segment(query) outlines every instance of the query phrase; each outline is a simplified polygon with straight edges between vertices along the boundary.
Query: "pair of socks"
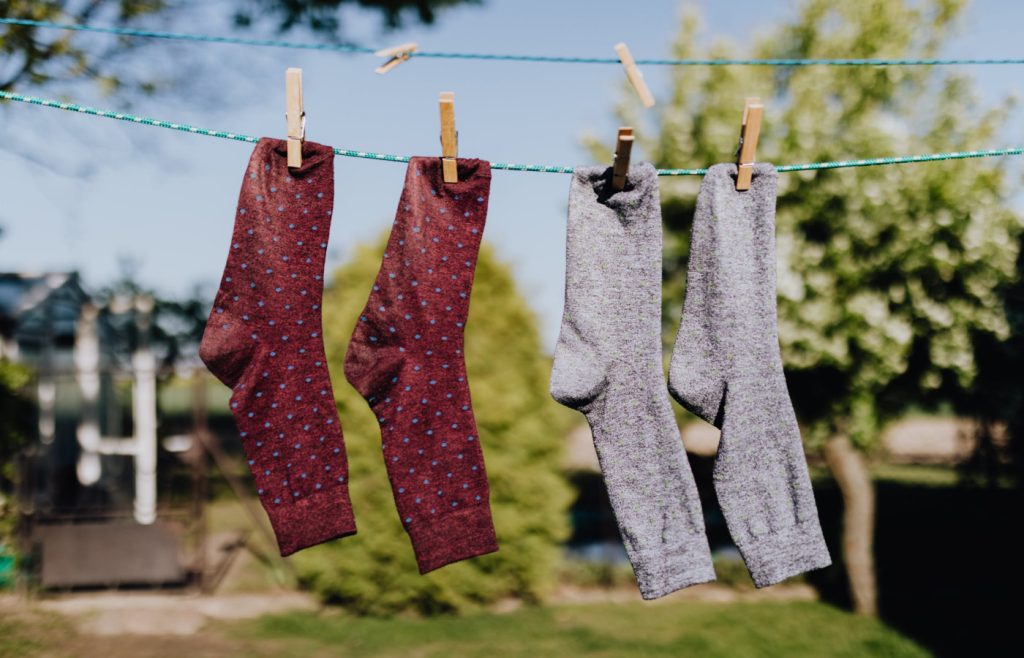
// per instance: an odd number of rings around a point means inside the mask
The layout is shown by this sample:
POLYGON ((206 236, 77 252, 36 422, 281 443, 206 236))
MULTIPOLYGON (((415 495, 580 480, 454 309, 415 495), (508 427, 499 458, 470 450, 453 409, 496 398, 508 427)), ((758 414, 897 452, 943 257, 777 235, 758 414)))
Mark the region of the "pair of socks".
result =
MULTIPOLYGON (((288 168, 285 141, 262 138, 253 151, 241 189, 228 259, 200 347, 200 356, 215 376, 232 389, 230 404, 262 505, 270 518, 282 556, 357 531, 348 492, 348 466, 323 344, 321 310, 325 261, 333 204, 333 149, 306 141, 301 168, 288 168)), ((463 336, 477 255, 486 217, 490 183, 489 165, 477 160, 458 160, 460 183, 444 185, 439 158, 413 158, 380 272, 351 340, 345 362, 345 376, 366 399, 380 422, 387 469, 403 525, 410 535, 422 574, 450 563, 497 550, 484 465, 472 411, 463 356, 463 336)))
POLYGON ((759 588, 802 572, 831 564, 821 531, 797 424, 784 379, 777 335, 774 230, 776 171, 770 164, 757 164, 750 191, 735 190, 736 165, 713 165, 704 179, 697 201, 684 312, 669 368, 669 386, 666 392, 661 343, 662 227, 656 170, 649 163, 631 165, 624 191, 612 191, 609 168, 579 167, 573 177, 568 216, 565 308, 552 371, 551 393, 559 402, 583 412, 588 420, 613 509, 643 597, 648 600, 715 577, 698 495, 668 398, 668 391, 689 410, 723 430, 714 469, 714 486, 731 534, 759 588))

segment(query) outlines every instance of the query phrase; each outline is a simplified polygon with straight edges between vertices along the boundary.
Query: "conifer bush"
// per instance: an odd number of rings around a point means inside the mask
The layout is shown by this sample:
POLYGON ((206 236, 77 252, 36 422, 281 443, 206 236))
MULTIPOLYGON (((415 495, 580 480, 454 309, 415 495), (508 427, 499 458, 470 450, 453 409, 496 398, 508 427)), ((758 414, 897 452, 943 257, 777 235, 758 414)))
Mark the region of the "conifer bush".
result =
POLYGON ((548 392, 550 360, 541 349, 536 318, 516 286, 510 270, 485 243, 478 260, 467 328, 465 349, 471 394, 491 488, 491 502, 500 549, 497 553, 453 564, 422 577, 418 572, 410 542, 400 523, 381 455, 379 426, 365 402, 344 378, 343 364, 347 343, 376 275, 384 247, 384 240, 357 248, 351 260, 334 272, 324 296, 324 326, 327 354, 350 462, 350 490, 359 533, 298 553, 293 559, 302 582, 326 600, 361 614, 386 615, 408 610, 427 614, 465 611, 510 596, 533 602, 541 600, 554 581, 562 544, 570 530, 567 512, 572 492, 561 468, 561 453, 566 431, 574 418, 552 400, 548 392))

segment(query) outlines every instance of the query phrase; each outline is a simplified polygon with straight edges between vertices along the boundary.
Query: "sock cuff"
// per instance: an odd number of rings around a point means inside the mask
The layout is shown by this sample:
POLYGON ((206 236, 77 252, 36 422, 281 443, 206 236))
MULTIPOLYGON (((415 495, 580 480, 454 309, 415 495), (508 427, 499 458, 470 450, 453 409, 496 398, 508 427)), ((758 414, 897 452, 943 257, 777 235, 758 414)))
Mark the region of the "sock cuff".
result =
MULTIPOLYGON (((409 160, 406 174, 405 189, 427 190, 429 195, 459 196, 465 194, 481 194, 486 199, 489 195, 492 175, 489 161, 472 158, 456 158, 457 175, 458 181, 454 183, 444 183, 443 166, 440 158, 433 156, 412 156, 409 160), (424 183, 427 187, 421 187, 419 183, 424 183)), ((482 215, 486 218, 486 211, 482 215)))
POLYGON ((738 547, 751 575, 756 587, 761 588, 772 585, 799 574, 831 565, 831 558, 823 536, 817 517, 781 531, 764 535, 738 543, 738 547))
POLYGON ((652 231, 656 224, 659 245, 662 228, 659 187, 657 171, 651 163, 639 162, 630 165, 623 190, 612 189, 612 168, 600 166, 583 166, 575 168, 570 191, 569 225, 571 230, 578 221, 581 229, 590 233, 597 227, 615 220, 610 226, 621 225, 618 229, 652 231))
POLYGON ((356 526, 347 487, 342 486, 285 504, 276 504, 270 500, 263 502, 279 545, 280 553, 284 557, 306 548, 338 538, 356 533, 356 526))
POLYGON ((612 168, 604 166, 581 166, 574 169, 574 186, 592 189, 602 203, 614 209, 631 213, 641 208, 645 198, 654 195, 656 200, 659 189, 657 170, 650 162, 636 162, 629 165, 623 189, 618 191, 612 190, 612 168))
POLYGON ((420 573, 424 574, 454 562, 498 551, 496 535, 489 506, 487 503, 449 513, 437 519, 422 518, 405 525, 411 539, 420 573))
POLYGON ((629 166, 625 188, 619 192, 612 189, 612 171, 610 167, 584 166, 575 168, 570 188, 566 238, 566 311, 578 319, 583 310, 568 310, 579 298, 602 294, 601 288, 611 279, 608 268, 629 269, 628 276, 640 282, 637 287, 644 290, 644 305, 650 303, 650 287, 646 285, 656 269, 658 307, 640 317, 653 319, 660 326, 660 290, 663 238, 662 219, 657 171, 651 163, 639 162, 629 166))
POLYGON ((686 543, 655 552, 653 551, 632 555, 631 561, 642 597, 646 600, 655 599, 692 585, 714 581, 716 577, 706 536, 702 532, 689 537, 686 543))
MULTIPOLYGON (((288 173, 294 178, 300 178, 325 162, 333 167, 334 152, 332 147, 309 141, 302 141, 302 166, 297 168, 288 168, 288 173)), ((287 161, 287 140, 265 137, 259 139, 250 163, 262 163, 271 164, 275 159, 287 161)))
MULTIPOLYGON (((736 181, 738 170, 736 163, 719 163, 709 167, 704 179, 708 185, 726 185, 731 184, 732 191, 742 194, 747 191, 736 191, 736 181)), ((775 165, 767 162, 758 162, 754 164, 751 190, 754 186, 757 180, 760 186, 770 186, 771 195, 775 194, 778 174, 775 165)))

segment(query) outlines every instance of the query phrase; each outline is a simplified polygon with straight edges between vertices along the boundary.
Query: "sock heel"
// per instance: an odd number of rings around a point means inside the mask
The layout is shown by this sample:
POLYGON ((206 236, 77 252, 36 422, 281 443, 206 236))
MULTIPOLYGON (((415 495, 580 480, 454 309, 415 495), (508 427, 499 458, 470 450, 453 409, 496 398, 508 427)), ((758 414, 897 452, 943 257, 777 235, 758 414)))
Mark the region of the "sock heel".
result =
POLYGON ((576 409, 584 407, 594 401, 605 389, 608 383, 603 369, 596 365, 596 360, 592 358, 592 351, 584 345, 578 345, 571 349, 556 349, 549 389, 553 399, 565 406, 576 409))
POLYGON ((709 423, 715 424, 719 414, 725 391, 725 382, 719 379, 710 379, 688 368, 678 366, 669 370, 668 388, 673 397, 687 410, 709 423))
POLYGON ((354 340, 349 343, 344 363, 344 374, 347 381, 367 400, 386 393, 398 378, 405 362, 405 355, 395 346, 374 347, 354 340))
POLYGON ((250 364, 255 361, 254 357, 258 350, 258 344, 248 336, 244 336, 245 328, 240 321, 235 320, 228 311, 215 308, 207 322, 199 348, 199 357, 210 371, 223 383, 230 388, 234 388, 243 377, 250 364))

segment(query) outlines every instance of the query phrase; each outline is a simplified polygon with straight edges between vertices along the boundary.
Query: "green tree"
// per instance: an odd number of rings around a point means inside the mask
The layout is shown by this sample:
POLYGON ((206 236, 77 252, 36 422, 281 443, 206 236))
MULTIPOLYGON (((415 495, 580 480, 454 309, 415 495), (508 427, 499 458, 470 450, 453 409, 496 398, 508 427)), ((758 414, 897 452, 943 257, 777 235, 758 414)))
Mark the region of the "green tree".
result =
POLYGON ((337 36, 342 26, 339 16, 340 9, 347 5, 380 11, 385 26, 390 29, 401 27, 409 15, 423 24, 434 24, 439 11, 462 4, 482 4, 482 0, 239 0, 235 16, 236 24, 249 25, 256 21, 255 15, 263 14, 277 20, 279 29, 283 31, 303 24, 313 31, 333 37, 337 36))
POLYGON ((977 336, 976 344, 980 371, 969 403, 980 422, 975 435, 975 446, 971 456, 961 466, 962 474, 968 482, 980 482, 988 486, 997 486, 1007 473, 1018 486, 1024 481, 1024 387, 1021 383, 1020 373, 1024 370, 1024 246, 1023 235, 1018 245, 1017 279, 1005 287, 1001 294, 1010 324, 1010 337, 1004 340, 999 337, 987 335, 977 336))
POLYGON ((34 414, 33 408, 25 391, 31 381, 31 373, 27 368, 10 362, 5 358, 0 358, 0 491, 4 491, 13 480, 13 474, 8 470, 16 453, 25 444, 31 431, 34 414))
POLYGON ((388 614, 410 609, 424 613, 455 612, 510 596, 532 601, 540 600, 553 580, 562 542, 567 536, 570 489, 560 467, 562 442, 572 419, 548 395, 549 362, 540 346, 534 314, 517 290, 508 266, 500 263, 486 244, 478 259, 465 348, 474 408, 491 486, 491 502, 500 548, 499 552, 454 564, 422 577, 418 574, 410 545, 397 514, 381 456, 379 426, 364 400, 345 381, 342 368, 347 342, 377 272, 384 243, 357 248, 353 260, 336 271, 324 296, 326 348, 350 461, 351 492, 359 534, 299 553, 294 559, 302 580, 327 600, 366 614, 388 614))
POLYGON ((10 533, 16 521, 15 506, 7 499, 13 492, 16 484, 15 459, 27 441, 31 434, 34 417, 34 407, 26 391, 31 379, 31 374, 28 369, 10 362, 5 358, 0 358, 0 549, 3 549, 3 541, 10 533))
MULTIPOLYGON (((151 92, 155 90, 154 81, 148 77, 135 77, 119 64, 139 40, 110 37, 98 47, 95 39, 83 39, 80 34, 26 26, 0 25, 0 53, 7 62, 0 70, 0 90, 6 91, 54 82, 89 80, 97 83, 108 92, 127 87, 129 91, 151 92)), ((342 40, 341 10, 346 6, 356 6, 380 13, 387 28, 401 27, 407 15, 424 24, 433 24, 439 10, 462 4, 479 4, 481 0, 234 0, 224 8, 234 25, 244 28, 269 20, 282 32, 297 28, 306 28, 324 38, 336 41, 342 40)), ((153 19, 188 15, 188 11, 197 12, 197 7, 174 0, 0 0, 0 17, 82 24, 93 22, 106 25, 131 26, 151 25, 153 19)))
MULTIPOLYGON (((966 399, 977 371, 972 341, 977 334, 1006 338, 1008 327, 998 290, 1014 277, 1021 218, 1010 209, 1011 182, 1001 162, 990 159, 783 174, 780 180, 777 215, 780 339, 791 391, 809 449, 822 449, 845 497, 843 552, 856 610, 870 615, 877 609, 871 549, 874 513, 873 488, 862 455, 876 446, 882 425, 908 408, 966 399)), ((1008 106, 979 108, 968 76, 940 67, 810 66, 785 68, 747 67, 677 67, 672 71, 670 95, 656 113, 655 124, 644 130, 635 103, 626 100, 617 108, 621 119, 638 126, 639 140, 659 167, 691 167, 733 159, 744 96, 761 96, 767 106, 757 159, 781 164, 995 147, 1008 106)), ((866 0, 862 2, 803 0, 790 23, 780 25, 754 43, 748 56, 779 58, 890 58, 934 56, 966 4, 964 0, 866 0)), ((662 191, 666 236, 665 274, 666 340, 673 338, 683 295, 690 228, 699 179, 665 180, 662 191)), ((697 18, 687 13, 671 53, 676 57, 737 57, 743 49, 724 42, 698 54, 697 18)))
MULTIPOLYGON (((15 507, 9 499, 16 486, 16 467, 15 458, 27 441, 31 431, 35 408, 26 394, 26 390, 31 380, 31 373, 27 368, 13 363, 4 357, 0 357, 0 551, 4 550, 4 541, 11 533, 16 522, 15 507)), ((0 238, 3 238, 3 227, 0 225, 0 238)))

